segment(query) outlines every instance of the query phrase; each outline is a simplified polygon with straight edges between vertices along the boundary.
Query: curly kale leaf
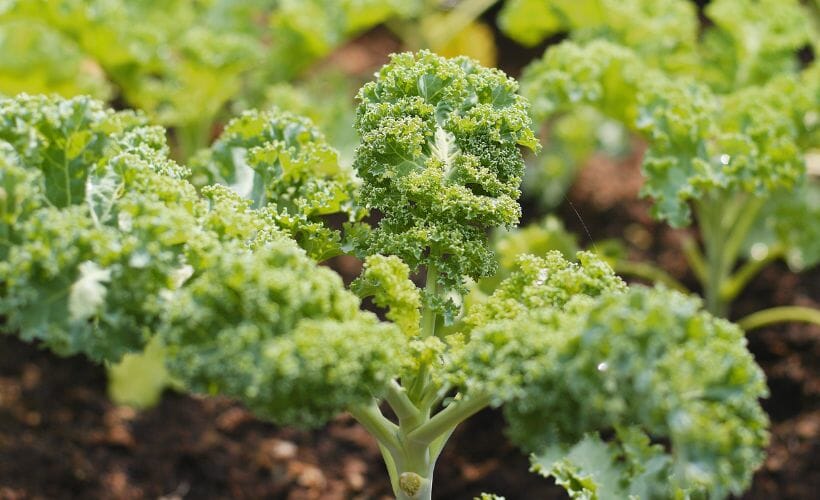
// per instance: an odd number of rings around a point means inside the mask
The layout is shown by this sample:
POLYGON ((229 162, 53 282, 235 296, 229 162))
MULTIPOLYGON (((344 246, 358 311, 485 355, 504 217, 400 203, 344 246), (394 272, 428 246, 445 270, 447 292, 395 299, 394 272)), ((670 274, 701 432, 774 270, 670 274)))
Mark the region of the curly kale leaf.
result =
POLYGON ((536 471, 553 476, 576 498, 624 498, 632 494, 644 497, 671 497, 680 492, 699 493, 707 491, 719 497, 742 491, 762 459, 767 439, 767 420, 757 400, 768 395, 763 375, 745 346, 744 334, 738 327, 702 311, 700 300, 661 288, 627 287, 604 263, 592 254, 579 253, 579 264, 571 264, 554 251, 543 260, 528 255, 488 300, 467 313, 465 332, 449 338, 448 381, 464 395, 489 397, 492 405, 503 405, 512 441, 535 454, 533 461, 536 471))
POLYGON ((764 84, 776 75, 795 73, 799 67, 797 51, 812 42, 819 35, 812 23, 812 13, 797 0, 717 0, 706 6, 705 13, 714 24, 704 32, 701 51, 705 76, 714 88, 724 91, 741 88, 748 85, 764 84))
POLYGON ((638 428, 616 428, 616 442, 606 442, 594 434, 589 434, 570 447, 554 446, 532 457, 532 471, 555 478, 556 483, 564 488, 572 499, 585 499, 594 498, 602 500, 628 498, 663 498, 673 493, 684 493, 666 485, 671 460, 661 445, 655 444, 638 428))
POLYGON ((168 300, 163 337, 167 347, 170 371, 191 389, 200 392, 237 397, 258 414, 281 423, 308 426, 319 425, 352 404, 365 403, 382 391, 388 381, 398 373, 401 360, 400 351, 404 338, 395 326, 377 321, 374 315, 359 311, 359 300, 345 289, 339 276, 327 268, 318 267, 292 240, 280 239, 249 250, 241 246, 225 244, 221 253, 210 254, 213 261, 168 300))
POLYGON ((116 113, 102 109, 101 103, 82 97, 66 99, 24 96, 0 101, 0 160, 4 165, 2 177, 6 200, 15 204, 5 206, 0 228, 5 237, 0 244, 0 252, 5 258, 0 268, 0 309, 6 320, 4 331, 17 332, 25 339, 39 339, 60 354, 84 353, 95 359, 118 359, 123 353, 141 348, 159 321, 158 293, 174 286, 174 277, 184 265, 184 245, 202 207, 193 187, 181 178, 188 172, 168 159, 163 130, 144 126, 142 118, 131 113, 116 113))
POLYGON ((386 317, 396 323, 408 337, 418 336, 421 316, 421 292, 409 278, 409 267, 396 256, 373 255, 368 257, 365 261, 362 275, 351 285, 351 289, 357 293, 361 298, 372 296, 375 304, 380 307, 389 307, 386 317))
POLYGON ((760 210, 761 215, 760 219, 748 236, 744 246, 750 260, 770 259, 770 251, 783 256, 791 269, 795 271, 801 271, 812 267, 820 263, 820 225, 814 221, 820 221, 820 182, 810 178, 801 188, 791 192, 785 192, 769 198, 760 210))
POLYGON ((366 84, 359 93, 356 126, 362 141, 356 152, 354 166, 362 180, 361 202, 382 214, 378 227, 357 239, 358 250, 364 255, 381 254, 398 256, 414 271, 423 266, 437 270, 439 284, 446 288, 460 288, 464 276, 480 277, 493 273, 494 263, 484 235, 487 229, 515 224, 521 214, 517 201, 523 166, 519 145, 534 149, 539 147, 531 129, 525 100, 516 94, 517 84, 500 71, 480 67, 476 62, 466 58, 447 59, 424 52, 397 54, 378 74, 376 81, 366 84))
POLYGON ((467 314, 465 322, 475 328, 502 319, 513 319, 532 309, 549 308, 562 308, 572 299, 577 296, 589 296, 593 297, 606 292, 613 292, 625 289, 625 285, 606 263, 590 252, 577 252, 578 263, 567 261, 559 251, 551 250, 543 258, 525 254, 518 258, 515 269, 496 289, 488 301, 467 314))
MULTIPOLYGON (((243 83, 248 84, 247 74, 258 65, 265 53, 257 27, 247 20, 265 12, 259 5, 242 8, 225 8, 226 2, 193 3, 186 0, 167 0, 159 10, 153 2, 121 0, 14 0, 5 3, 0 16, 0 30, 17 28, 34 25, 42 32, 32 48, 48 46, 58 39, 63 60, 41 55, 27 59, 27 66, 37 72, 24 77, 45 82, 46 88, 25 90, 58 91, 80 85, 92 90, 109 81, 118 87, 124 100, 130 105, 143 110, 159 123, 193 128, 196 135, 207 135, 209 122, 223 108, 227 101, 243 90, 243 83), (77 66, 77 59, 81 60, 77 74, 64 74, 77 66), (36 61, 45 59, 55 63, 47 67, 36 61)), ((97 92, 95 96, 104 97, 111 92, 97 92)))
POLYGON ((634 287, 626 293, 609 294, 579 303, 567 314, 532 312, 527 320, 487 326, 487 331, 502 332, 509 338, 496 362, 520 367, 515 374, 523 382, 518 397, 504 406, 511 438, 529 450, 546 453, 534 459, 538 469, 562 479, 574 475, 592 481, 585 489, 606 488, 607 483, 618 485, 614 495, 648 489, 666 497, 682 492, 699 493, 708 491, 717 497, 740 493, 748 483, 755 468, 761 463, 767 439, 767 419, 757 400, 767 395, 764 376, 745 346, 744 334, 738 327, 702 311, 700 301, 669 290, 634 287), (588 433, 629 427, 633 437, 625 438, 620 430, 612 444, 594 443, 598 454, 609 453, 610 479, 597 477, 586 451, 577 450, 588 433), (642 462, 629 459, 629 450, 637 434, 650 458, 643 467, 659 467, 660 473, 634 467, 642 462), (538 339, 528 343, 526 361, 519 360, 520 352, 506 345, 522 344, 521 336, 538 339), (650 442, 668 443, 666 451, 654 446, 647 448, 650 442), (555 452, 568 453, 566 460, 555 462, 555 452))
POLYGON ((339 232, 325 225, 320 217, 341 212, 349 221, 361 218, 362 212, 353 201, 357 183, 352 171, 340 165, 336 151, 327 144, 323 135, 309 120, 274 108, 265 112, 249 111, 229 122, 221 136, 208 151, 201 153, 196 161, 195 174, 198 183, 215 182, 229 186, 251 202, 257 208, 269 205, 274 210, 277 224, 286 229, 314 259, 321 261, 341 253, 339 232))
POLYGON ((806 134, 802 116, 810 110, 804 109, 811 100, 804 91, 783 95, 779 90, 789 87, 788 78, 775 80, 765 87, 754 87, 719 97, 707 88, 680 78, 674 80, 644 64, 633 51, 607 42, 597 41, 584 46, 567 42, 547 51, 543 60, 533 65, 525 76, 524 93, 532 98, 537 115, 544 117, 572 106, 590 105, 645 136, 649 144, 642 169, 647 180, 642 192, 654 200, 653 214, 675 226, 683 226, 691 221, 689 202, 707 199, 725 200, 739 194, 762 196, 798 185, 805 170, 798 142, 806 134))
POLYGON ((552 333, 545 331, 543 335, 534 335, 535 331, 546 330, 529 320, 531 314, 553 314, 603 294, 618 294, 626 290, 626 285, 604 262, 590 252, 577 252, 578 263, 569 262, 557 251, 550 251, 543 257, 525 255, 518 257, 517 266, 488 299, 472 306, 464 318, 465 332, 448 339, 453 345, 451 382, 467 394, 474 393, 491 395, 496 405, 522 394, 525 377, 521 372, 522 367, 530 367, 540 362, 536 354, 550 348, 555 340, 552 333))

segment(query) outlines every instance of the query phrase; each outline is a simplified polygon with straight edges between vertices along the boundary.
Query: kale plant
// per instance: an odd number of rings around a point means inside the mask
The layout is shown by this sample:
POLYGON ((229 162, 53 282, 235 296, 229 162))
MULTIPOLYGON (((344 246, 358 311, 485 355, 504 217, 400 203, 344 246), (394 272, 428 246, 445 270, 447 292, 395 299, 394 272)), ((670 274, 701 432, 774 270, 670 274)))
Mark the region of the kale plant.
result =
MULTIPOLYGON (((808 9, 796 1, 717 0, 704 9, 711 22, 699 37, 695 7, 682 0, 612 2, 604 0, 583 3, 597 15, 581 16, 582 8, 558 0, 541 5, 555 15, 553 24, 524 14, 538 2, 522 0, 508 4, 505 21, 520 30, 527 19, 541 27, 535 33, 546 35, 562 26, 571 30, 572 39, 548 49, 541 60, 529 65, 522 79, 525 94, 531 100, 536 118, 542 120, 588 108, 617 121, 644 139, 648 146, 642 165, 645 182, 641 194, 653 201, 652 215, 674 227, 687 227, 697 221, 701 244, 691 238, 683 243, 687 259, 702 287, 708 309, 716 315, 727 316, 731 303, 765 265, 782 257, 798 271, 820 262, 817 183, 807 176, 806 157, 819 146, 817 110, 820 99, 820 67, 816 62, 801 66, 797 51, 818 39, 808 9)), ((777 321, 808 321, 820 324, 820 313, 812 308, 788 307, 762 311, 739 322, 749 328, 777 321)))
POLYGON ((533 471, 552 476, 576 498, 718 498, 742 492, 763 457, 768 422, 757 400, 767 393, 763 374, 746 349, 741 329, 702 310, 699 300, 663 288, 627 287, 599 257, 581 251, 573 264, 557 252, 521 256, 487 299, 473 305, 462 300, 470 281, 494 274, 497 268, 486 231, 517 224, 523 160, 520 148, 539 149, 530 126, 527 103, 513 79, 466 58, 445 59, 428 52, 397 54, 360 92, 355 126, 361 138, 352 170, 342 168, 318 131, 306 120, 280 111, 248 112, 231 123, 211 149, 198 156, 191 171, 170 160, 162 128, 147 125, 139 114, 108 111, 95 100, 21 96, 0 101, 0 232, 0 308, 4 330, 66 354, 81 353, 109 363, 154 341, 162 343, 170 373, 190 391, 235 397, 261 417, 286 425, 319 426, 341 412, 350 412, 378 443, 398 499, 431 499, 436 461, 456 426, 484 408, 503 407, 511 440, 532 455, 533 471), (338 274, 317 262, 344 252, 364 260, 362 275, 347 290, 338 274), (366 296, 384 312, 385 321, 360 306, 366 296), (330 223, 336 213, 347 219, 343 232, 330 223))

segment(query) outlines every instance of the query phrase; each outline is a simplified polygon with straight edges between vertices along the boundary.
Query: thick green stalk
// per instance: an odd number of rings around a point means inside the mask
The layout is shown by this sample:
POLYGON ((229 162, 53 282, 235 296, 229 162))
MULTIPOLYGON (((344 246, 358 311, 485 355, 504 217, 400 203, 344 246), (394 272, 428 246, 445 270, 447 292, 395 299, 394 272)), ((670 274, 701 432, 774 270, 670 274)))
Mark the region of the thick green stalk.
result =
POLYGON ((685 258, 695 276, 701 284, 705 283, 707 279, 707 273, 705 259, 696 241, 691 237, 687 235, 682 238, 681 247, 685 258))
POLYGON ((409 438, 417 441, 431 443, 440 436, 450 431, 463 421, 489 405, 490 397, 481 395, 469 397, 453 402, 446 408, 432 417, 426 422, 411 432, 409 438))
POLYGON ((348 409, 351 415, 382 445, 392 454, 400 448, 398 437, 397 438, 399 428, 385 417, 379 409, 375 399, 370 405, 362 406, 355 406, 348 409))
MULTIPOLYGON (((350 412, 377 441, 385 462, 396 498, 400 500, 429 500, 432 496, 432 485, 435 463, 452 432, 459 423, 489 404, 489 399, 484 397, 472 397, 458 400, 434 416, 430 416, 431 410, 441 399, 447 391, 447 387, 439 387, 431 379, 428 366, 422 366, 416 374, 407 381, 409 390, 394 380, 389 383, 384 394, 384 399, 398 417, 398 425, 388 420, 381 412, 376 401, 369 405, 351 408, 350 412)), ((421 337, 435 336, 437 313, 428 303, 421 317, 421 337)), ((435 297, 438 292, 438 276, 435 268, 428 268, 426 290, 428 296, 435 297)))
MULTIPOLYGON (((408 394, 411 400, 415 402, 419 402, 423 399, 425 394, 429 389, 430 382, 428 374, 428 366, 422 365, 420 369, 408 386, 408 394)), ((420 335, 422 338, 433 337, 436 333, 437 311, 428 304, 425 304, 420 322, 420 335)), ((429 266, 427 270, 425 289, 427 297, 435 297, 438 293, 438 273, 435 267, 429 266)))
POLYGON ((731 293, 727 293, 726 286, 731 280, 730 276, 737 262, 742 245, 746 240, 763 204, 763 199, 743 195, 728 202, 710 198, 694 203, 702 233, 706 256, 705 269, 701 280, 703 285, 707 309, 715 315, 726 317, 729 311, 729 306, 732 298, 731 293))
MULTIPOLYGON (((435 335, 437 316, 436 311, 430 307, 425 307, 421 319, 421 337, 427 337, 435 335)), ((426 293, 430 296, 434 296, 438 294, 438 272, 436 268, 432 266, 428 266, 425 287, 426 293)))
POLYGON ((723 208, 721 203, 711 200, 695 203, 696 210, 705 248, 706 266, 703 284, 706 307, 712 313, 719 316, 726 317, 728 310, 728 305, 720 296, 721 283, 728 277, 729 271, 724 268, 724 257, 725 235, 721 222, 723 208))
POLYGON ((738 210, 732 214, 732 217, 725 221, 725 227, 728 234, 723 251, 723 265, 728 274, 733 269, 738 259, 741 248, 746 241, 750 231, 764 203, 762 198, 744 196, 738 203, 738 210))

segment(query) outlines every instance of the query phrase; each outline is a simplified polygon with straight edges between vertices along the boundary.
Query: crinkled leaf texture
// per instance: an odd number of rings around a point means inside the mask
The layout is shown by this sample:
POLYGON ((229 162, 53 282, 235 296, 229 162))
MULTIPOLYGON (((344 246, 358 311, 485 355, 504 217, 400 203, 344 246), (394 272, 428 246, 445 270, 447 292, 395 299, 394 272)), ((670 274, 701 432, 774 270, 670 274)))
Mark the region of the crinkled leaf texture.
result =
POLYGON ((551 452, 537 460, 542 470, 559 478, 584 477, 593 485, 582 489, 629 493, 649 491, 646 496, 672 497, 681 493, 721 497, 742 492, 762 458, 767 439, 767 419, 757 400, 767 395, 764 376, 746 348, 742 330, 701 310, 700 300, 667 290, 635 287, 624 293, 606 295, 595 301, 587 301, 570 314, 530 313, 528 319, 515 323, 515 332, 536 332, 539 327, 554 338, 548 348, 531 356, 521 376, 529 381, 520 397, 504 406, 511 438, 526 448, 541 453, 545 443, 569 453, 565 460, 556 462, 548 458, 551 452), (618 429, 613 443, 607 444, 583 434, 618 429), (638 442, 646 456, 636 459, 629 455, 638 442), (589 453, 603 454, 605 449, 612 467, 604 467, 601 456, 590 458, 589 453), (648 446, 650 442, 665 444, 666 448, 648 446), (579 445, 594 450, 578 450, 579 445), (621 490, 610 488, 615 483, 621 490))
POLYGON ((525 99, 516 94, 518 84, 498 70, 484 68, 469 58, 446 59, 425 51, 395 55, 378 73, 376 81, 366 84, 359 93, 356 126, 362 139, 353 165, 362 179, 361 201, 369 208, 377 209, 383 216, 375 230, 359 232, 355 244, 362 255, 382 254, 398 256, 414 271, 423 266, 436 268, 439 283, 446 288, 460 288, 464 276, 480 277, 493 273, 495 264, 487 244, 485 231, 496 226, 508 226, 517 222, 521 212, 517 201, 523 166, 519 145, 534 149, 538 147, 531 128, 525 99))
POLYGON ((554 340, 549 336, 530 335, 522 319, 527 317, 528 311, 561 311, 576 301, 582 301, 607 293, 618 293, 627 287, 607 264, 590 252, 578 252, 579 263, 568 262, 558 251, 550 251, 543 257, 524 255, 518 258, 516 266, 488 299, 471 305, 464 318, 464 332, 450 337, 453 349, 450 371, 451 383, 467 394, 475 393, 491 395, 496 406, 526 391, 527 380, 522 375, 521 368, 539 362, 536 354, 554 340))
MULTIPOLYGON (((186 179, 189 171, 168 160, 163 130, 145 126, 140 116, 104 110, 101 103, 82 97, 70 99, 22 96, 0 101, 0 222, 2 262, 0 266, 0 312, 4 317, 3 331, 38 340, 60 354, 83 353, 96 360, 115 361, 128 352, 140 350, 159 331, 172 375, 189 389, 238 397, 260 415, 286 423, 317 425, 352 404, 367 402, 400 370, 404 337, 393 323, 380 323, 374 315, 360 311, 358 298, 346 290, 338 274, 319 266, 277 225, 280 213, 272 203, 255 209, 251 201, 224 185, 204 186, 200 195, 186 179)), ((304 131, 292 126, 291 131, 300 137, 304 131)))
POLYGON ((499 15, 499 26, 509 36, 526 45, 535 46, 546 38, 567 31, 571 40, 583 44, 596 39, 605 40, 627 47, 637 53, 648 66, 678 75, 687 75, 707 84, 714 90, 723 93, 746 86, 763 84, 776 75, 794 73, 800 66, 797 51, 818 38, 817 28, 813 27, 811 10, 798 0, 718 0, 710 2, 704 13, 710 22, 700 24, 695 6, 689 0, 508 0, 499 15))
POLYGON ((804 186, 793 192, 781 193, 768 199, 761 211, 760 220, 748 237, 745 246, 750 259, 758 260, 766 258, 771 251, 781 250, 788 265, 794 271, 801 271, 812 267, 820 263, 820 180, 809 179, 804 186))
POLYGON ((205 270, 176 292, 169 302, 163 335, 169 354, 168 362, 173 375, 185 381, 192 390, 213 394, 224 394, 238 398, 258 414, 281 423, 305 426, 319 425, 351 405, 365 403, 380 392, 390 378, 398 372, 401 348, 404 338, 393 324, 378 322, 374 315, 359 311, 359 300, 344 288, 341 278, 329 269, 316 266, 293 241, 281 239, 260 245, 252 250, 227 250, 215 255, 205 270))
POLYGON ((465 333, 452 336, 450 382, 466 395, 490 395, 492 404, 503 405, 511 440, 532 453, 535 471, 554 476, 575 498, 670 498, 679 495, 723 497, 741 492, 762 460, 767 440, 767 419, 757 400, 768 395, 763 374, 746 348, 742 330, 701 310, 700 300, 661 288, 627 287, 596 255, 580 252, 577 264, 567 262, 555 251, 542 258, 522 256, 519 265, 488 300, 467 313, 465 333))
POLYGON ((194 162, 194 178, 198 184, 219 183, 230 187, 249 200, 258 208, 270 205, 278 225, 288 230, 291 236, 318 262, 341 253, 340 232, 325 225, 321 217, 333 214, 342 214, 348 220, 358 220, 364 213, 353 201, 358 182, 351 170, 340 165, 337 153, 326 141, 324 136, 308 119, 274 108, 264 112, 248 111, 230 121, 219 138, 210 149, 201 153, 194 162))
POLYGON ((682 77, 673 78, 647 65, 632 50, 604 41, 594 41, 582 46, 567 42, 548 50, 541 61, 530 66, 524 78, 523 91, 532 100, 536 115, 541 119, 575 106, 590 105, 645 136, 649 146, 642 166, 646 181, 641 193, 652 198, 654 215, 678 227, 691 222, 690 202, 698 200, 726 200, 738 195, 764 196, 791 189, 800 183, 805 169, 799 142, 808 133, 803 116, 812 110, 811 86, 798 85, 799 77, 776 78, 763 87, 750 87, 725 96, 718 96, 706 87, 682 77))
POLYGON ((158 293, 174 286, 173 277, 184 264, 184 245, 202 206, 193 187, 182 179, 188 172, 168 159, 163 129, 146 126, 141 116, 104 110, 100 102, 83 97, 68 99, 21 95, 17 99, 0 99, 0 157, 2 184, 5 194, 0 230, 4 237, 0 245, 0 310, 6 319, 3 330, 19 333, 25 339, 38 339, 62 355, 82 352, 97 360, 118 358, 124 353, 142 347, 159 320, 158 293))
POLYGON ((717 90, 726 91, 748 85, 761 85, 778 75, 793 73, 799 69, 798 50, 816 40, 819 34, 816 27, 812 25, 813 14, 810 7, 797 0, 716 0, 708 5, 704 12, 714 24, 704 32, 701 50, 703 77, 717 90))
POLYGON ((355 291, 361 298, 372 296, 375 304, 380 307, 390 308, 385 316, 400 327, 407 337, 414 337, 419 335, 419 330, 421 314, 421 292, 409 278, 409 267, 396 256, 375 255, 368 257, 365 261, 362 275, 351 285, 351 289, 355 291))

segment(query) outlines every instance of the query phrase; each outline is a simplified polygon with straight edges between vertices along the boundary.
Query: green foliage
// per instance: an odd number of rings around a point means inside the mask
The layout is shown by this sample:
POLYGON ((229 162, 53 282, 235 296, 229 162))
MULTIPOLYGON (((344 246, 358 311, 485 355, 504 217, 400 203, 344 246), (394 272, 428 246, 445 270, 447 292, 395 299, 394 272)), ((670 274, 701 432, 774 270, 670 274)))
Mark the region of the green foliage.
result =
POLYGON ((562 222, 557 218, 551 215, 546 217, 541 221, 519 228, 495 230, 490 240, 499 265, 497 272, 492 276, 484 278, 478 281, 476 290, 488 295, 492 293, 504 279, 508 277, 512 271, 518 268, 520 256, 528 254, 540 257, 547 255, 550 251, 558 250, 565 259, 574 259, 579 248, 576 236, 566 230, 562 222))
POLYGON ((180 385, 172 381, 165 364, 166 352, 158 337, 154 336, 148 343, 143 352, 125 354, 119 363, 108 366, 107 372, 108 378, 108 396, 116 405, 125 405, 137 408, 151 408, 158 404, 165 388, 169 386, 180 385))
POLYGON ((791 97, 782 95, 781 88, 790 85, 787 77, 773 81, 770 86, 745 89, 726 96, 717 96, 706 88, 681 78, 673 79, 647 66, 631 50, 598 40, 585 46, 564 43, 548 51, 543 60, 529 67, 523 93, 532 96, 536 115, 545 117, 558 111, 581 105, 590 105, 643 134, 650 143, 642 167, 647 180, 642 192, 654 200, 654 214, 678 227, 690 223, 690 201, 712 198, 724 199, 743 193, 759 196, 794 187, 801 177, 805 169, 796 139, 804 126, 797 119, 807 98, 798 91, 791 97))
POLYGON ((629 151, 629 139, 626 129, 618 122, 607 118, 591 108, 586 107, 573 110, 546 121, 542 127, 542 139, 547 146, 537 155, 529 155, 526 159, 527 164, 522 187, 523 192, 528 199, 536 202, 543 210, 552 210, 565 200, 565 194, 576 179, 576 174, 597 150, 614 157, 620 156, 629 151))
POLYGON ((670 461, 660 445, 651 443, 648 437, 636 428, 618 428, 616 432, 618 441, 607 443, 595 435, 587 435, 569 448, 555 447, 532 458, 534 472, 555 478, 556 483, 566 489, 570 498, 584 499, 593 498, 601 500, 627 498, 664 498, 687 494, 683 490, 663 484, 668 478, 670 461))
POLYGON ((280 67, 275 69, 274 75, 284 79, 292 76, 305 68, 311 63, 327 55, 344 40, 382 22, 395 18, 405 18, 417 12, 421 4, 419 0, 280 0, 275 10, 271 13, 270 20, 274 60, 280 63, 280 67))
POLYGON ((523 168, 519 144, 535 150, 537 143, 530 128, 526 102, 516 94, 517 84, 499 71, 481 68, 465 57, 448 60, 423 51, 418 54, 397 54, 379 73, 376 81, 366 84, 360 92, 356 126, 362 137, 354 165, 363 182, 360 200, 383 215, 377 228, 358 239, 358 250, 365 255, 378 253, 398 256, 414 270, 422 266, 435 268, 442 287, 461 289, 463 276, 481 277, 493 273, 494 263, 484 235, 485 229, 514 224, 521 213, 516 201, 523 168))
POLYGON ((515 318, 528 310, 548 307, 561 309, 573 297, 580 295, 597 296, 603 293, 624 290, 625 284, 616 276, 608 265, 590 252, 577 252, 578 264, 567 261, 559 251, 551 250, 543 258, 525 254, 517 259, 515 271, 497 287, 487 302, 475 310, 468 312, 464 322, 471 327, 476 328, 492 321, 515 318))
POLYGON ((0 24, 0 54, 4 54, 0 62, 0 94, 15 95, 22 92, 37 93, 57 93, 64 96, 87 94, 100 98, 106 98, 111 92, 110 86, 100 68, 93 60, 86 58, 80 48, 71 40, 41 24, 26 20, 16 20, 0 24))
MULTIPOLYGON (((699 301, 661 289, 628 288, 601 259, 581 251, 573 264, 556 251, 509 260, 523 249, 540 252, 558 243, 569 253, 576 245, 553 223, 499 240, 504 279, 484 302, 469 303, 459 318, 466 283, 496 271, 488 230, 513 226, 521 213, 516 199, 523 166, 520 147, 538 149, 516 82, 467 58, 446 59, 425 52, 397 54, 361 92, 355 127, 363 137, 353 165, 361 180, 339 164, 336 153, 308 120, 276 110, 245 113, 228 125, 213 147, 198 154, 193 172, 169 160, 164 129, 148 126, 141 114, 109 111, 92 98, 21 97, 0 100, 0 309, 3 331, 38 341, 61 354, 83 353, 108 363, 148 346, 161 352, 170 375, 189 391, 235 397, 260 416, 285 424, 316 426, 347 410, 378 440, 398 498, 430 498, 434 462, 457 424, 484 407, 504 404, 512 439, 536 456, 535 469, 553 475, 575 495, 644 493, 649 496, 708 492, 715 497, 739 492, 762 457, 766 422, 756 398, 766 395, 762 375, 746 349, 740 329, 700 311, 699 301), (316 262, 342 251, 342 237, 322 219, 337 213, 347 219, 344 246, 365 258, 364 271, 350 288, 387 310, 388 323, 363 310, 359 299, 331 269, 316 262), (420 291, 410 279, 425 267, 427 285, 420 291), (375 228, 359 222, 365 208, 374 210, 375 228), (395 423, 381 413, 379 403, 389 404, 397 418, 395 423), (614 431, 616 437, 605 442, 594 434, 614 431)), ((740 132, 767 146, 773 159, 778 150, 771 137, 755 128, 740 132)), ((786 133, 786 125, 773 130, 774 138, 786 133)), ((680 133, 671 125, 663 133, 680 133)))
POLYGON ((388 256, 374 255, 366 258, 362 275, 350 287, 362 298, 372 296, 375 304, 380 307, 388 307, 387 318, 397 324, 407 337, 417 337, 419 333, 421 298, 419 290, 409 278, 409 267, 396 256, 388 256))
POLYGON ((261 245, 252 251, 223 249, 202 272, 174 294, 166 309, 167 318, 163 331, 171 373, 194 391, 237 397, 258 414, 285 424, 318 425, 353 404, 364 403, 383 390, 390 376, 398 371, 399 353, 402 337, 397 328, 376 321, 375 317, 360 311, 357 298, 345 290, 340 277, 327 268, 317 267, 292 241, 281 239, 261 245))
POLYGON ((492 396, 494 404, 499 405, 517 397, 532 383, 522 371, 527 367, 536 368, 541 361, 537 354, 556 341, 549 329, 529 319, 529 311, 560 311, 583 297, 587 299, 610 293, 621 293, 626 287, 607 265, 592 254, 583 252, 578 253, 579 263, 572 263, 564 259, 558 251, 551 251, 543 258, 527 255, 521 256, 514 271, 498 287, 490 298, 469 310, 465 319, 466 340, 457 335, 452 364, 452 383, 462 391, 488 394, 492 396))
POLYGON ((505 3, 499 18, 499 25, 506 34, 519 42, 529 46, 536 45, 549 36, 563 32, 570 32, 573 39, 582 42, 594 39, 604 39, 630 47, 654 65, 673 70, 692 67, 698 28, 698 22, 695 7, 691 2, 684 0, 587 0, 578 1, 557 0, 510 0, 505 3))
POLYGON ((352 200, 357 183, 351 170, 340 165, 336 151, 327 144, 323 135, 309 120, 274 108, 266 112, 248 111, 229 122, 220 137, 209 150, 200 153, 195 160, 195 178, 198 184, 219 183, 230 187, 257 207, 269 205, 279 226, 285 228, 296 241, 316 260, 321 261, 341 253, 339 232, 326 226, 320 217, 341 212, 348 220, 358 220, 363 213, 352 200))
POLYGON ((750 85, 764 84, 776 75, 794 73, 799 68, 795 52, 808 44, 818 35, 812 24, 812 17, 807 8, 797 0, 718 0, 707 5, 705 13, 715 25, 705 33, 702 51, 706 76, 714 87, 723 91, 750 85))
MULTIPOLYGON (((240 91, 244 74, 260 62, 263 51, 260 41, 249 30, 252 24, 238 21, 249 13, 224 8, 227 2, 211 2, 206 8, 196 2, 174 0, 163 3, 163 9, 157 9, 154 2, 142 0, 68 0, 57 2, 46 0, 12 0, 0 13, 0 27, 10 29, 22 23, 29 29, 39 32, 35 46, 44 48, 60 40, 61 52, 74 50, 74 55, 58 61, 42 53, 29 64, 26 80, 48 81, 48 88, 24 88, 28 91, 72 91, 89 78, 88 70, 77 72, 73 83, 68 69, 77 67, 78 58, 87 67, 104 74, 104 78, 118 87, 128 104, 145 110, 155 120, 168 125, 187 126, 212 119, 228 100, 240 91), (58 84, 54 77, 61 74, 65 83, 58 84)), ((98 91, 94 96, 107 97, 104 92, 98 91)), ((19 31, 14 31, 14 38, 22 37, 19 31)), ((98 84, 88 90, 106 87, 98 84)), ((93 75, 100 81, 102 75, 93 75)))
POLYGON ((0 94, 14 95, 20 92, 58 93, 66 97, 83 94, 119 102, 146 112, 154 121, 174 128, 178 156, 186 158, 208 143, 216 122, 228 107, 242 109, 262 104, 270 84, 299 77, 306 69, 353 36, 388 19, 409 16, 418 10, 417 2, 358 0, 256 0, 237 2, 226 0, 167 0, 160 7, 152 0, 9 0, 0 7, 0 94))
POLYGON ((535 470, 553 476, 578 498, 673 497, 678 492, 710 492, 718 498, 741 491, 762 458, 767 421, 756 399, 767 395, 763 375, 747 351, 741 329, 700 310, 700 301, 665 289, 627 288, 602 261, 590 254, 579 253, 580 264, 570 264, 553 251, 545 260, 523 256, 519 269, 503 282, 490 300, 467 314, 468 340, 455 339, 450 381, 467 395, 489 394, 493 405, 503 404, 511 438, 524 448, 536 452, 535 470), (617 429, 616 440, 608 443, 586 433, 617 429), (670 442, 671 452, 652 442, 670 442))
POLYGON ((115 113, 104 110, 99 102, 84 98, 64 99, 22 96, 16 99, 0 99, 0 151, 3 157, 3 186, 7 203, 3 212, 1 254, 5 257, 0 267, 0 310, 5 317, 4 331, 17 331, 26 339, 39 339, 60 354, 83 352, 95 359, 115 359, 131 349, 140 349, 160 317, 156 296, 161 290, 173 286, 174 276, 184 265, 183 246, 200 206, 193 188, 181 179, 187 171, 168 160, 162 130, 145 126, 142 118, 131 113, 115 113))
MULTIPOLYGON (((518 375, 531 381, 518 398, 505 406, 511 438, 529 449, 539 450, 547 442, 569 454, 567 461, 555 463, 553 450, 536 459, 537 469, 560 477, 585 476, 598 488, 623 497, 606 485, 618 484, 624 493, 647 488, 647 472, 652 472, 654 488, 662 488, 659 496, 674 497, 678 491, 691 493, 708 492, 717 497, 740 493, 761 461, 767 438, 767 420, 756 400, 768 394, 763 375, 746 349, 743 333, 738 327, 700 311, 700 301, 667 290, 636 287, 626 293, 604 295, 600 300, 576 303, 574 315, 532 312, 526 325, 539 324, 552 339, 548 349, 528 355, 518 375), (596 439, 582 437, 586 432, 631 426, 626 436, 619 430, 615 444, 605 446, 596 439), (657 446, 649 447, 648 437, 668 441, 670 451, 665 453, 657 446), (637 438, 645 456, 635 460, 629 456, 637 438), (612 477, 596 477, 595 469, 606 471, 612 477), (610 462, 611 467, 604 467, 600 460, 610 462), (549 424, 542 419, 549 414, 549 424)), ((519 323, 506 334, 515 337, 534 331, 519 323)))
POLYGON ((816 180, 810 180, 801 189, 771 197, 761 209, 762 221, 749 235, 745 244, 745 250, 751 260, 760 260, 768 258, 770 254, 777 253, 782 255, 792 270, 799 271, 810 268, 820 263, 820 224, 810 222, 820 220, 820 183, 816 180))
POLYGON ((351 126, 355 119, 355 107, 354 96, 359 87, 347 76, 337 71, 321 71, 310 79, 298 82, 298 84, 282 83, 270 86, 266 91, 264 101, 266 105, 309 118, 325 135, 328 142, 339 152, 340 164, 351 165, 358 140, 355 128, 351 126))

